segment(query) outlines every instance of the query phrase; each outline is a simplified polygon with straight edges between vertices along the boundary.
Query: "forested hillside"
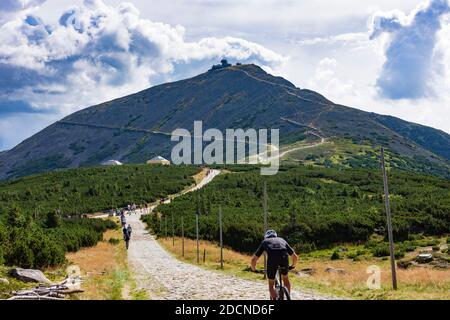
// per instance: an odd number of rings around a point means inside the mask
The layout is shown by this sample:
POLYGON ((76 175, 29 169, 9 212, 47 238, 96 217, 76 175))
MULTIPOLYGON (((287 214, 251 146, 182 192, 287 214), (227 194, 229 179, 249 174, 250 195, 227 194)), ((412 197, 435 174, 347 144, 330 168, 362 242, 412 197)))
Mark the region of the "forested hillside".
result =
MULTIPOLYGON (((239 167, 228 167, 231 172, 220 176, 202 190, 182 196, 171 203, 158 208, 162 215, 162 222, 155 216, 146 216, 146 220, 157 234, 164 235, 165 229, 164 219, 168 220, 170 233, 171 216, 174 215, 176 234, 181 235, 180 220, 184 216, 187 237, 195 237, 195 212, 199 213, 200 235, 203 239, 218 240, 218 208, 223 207, 225 244, 239 251, 253 252, 263 236, 263 184, 267 181, 267 188, 269 213, 269 227, 275 229, 299 250, 306 251, 329 247, 341 243, 364 243, 374 234, 385 235, 386 220, 382 178, 380 170, 366 169, 341 170, 299 166, 283 167, 278 175, 271 177, 261 177, 258 170, 245 167, 236 172, 239 167)), ((395 241, 403 241, 415 238, 415 234, 441 235, 450 232, 450 181, 433 177, 413 174, 395 170, 390 170, 389 179, 395 241)))
POLYGON ((104 167, 68 170, 32 176, 0 183, 0 264, 14 265, 23 267, 40 268, 64 264, 66 253, 76 251, 83 247, 93 246, 101 240, 105 230, 118 227, 113 222, 94 219, 80 219, 79 214, 112 209, 134 203, 152 202, 169 194, 176 193, 194 183, 192 176, 200 170, 194 167, 176 167, 144 166, 104 167))
POLYGON ((139 204, 152 202, 169 194, 175 194, 187 186, 194 183, 192 176, 198 172, 199 168, 179 166, 168 167, 141 165, 133 165, 131 166, 101 167, 64 170, 50 173, 31 176, 18 179, 0 182, 0 214, 13 204, 17 205, 27 213, 35 216, 59 209, 62 215, 77 215, 83 213, 90 213, 125 206, 131 203, 139 204))

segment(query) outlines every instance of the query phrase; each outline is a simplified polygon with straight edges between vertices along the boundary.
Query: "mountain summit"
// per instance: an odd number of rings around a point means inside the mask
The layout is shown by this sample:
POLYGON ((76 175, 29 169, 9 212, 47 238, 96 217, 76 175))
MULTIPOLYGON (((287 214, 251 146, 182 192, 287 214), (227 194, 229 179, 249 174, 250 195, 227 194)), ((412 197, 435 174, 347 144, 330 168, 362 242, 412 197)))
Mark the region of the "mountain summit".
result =
MULTIPOLYGON (((331 142, 345 143, 354 147, 341 159, 347 159, 344 165, 357 166, 368 166, 363 157, 374 157, 371 153, 364 152, 365 148, 385 146, 391 155, 391 164, 406 169, 450 177, 450 135, 435 129, 407 122, 397 118, 370 113, 336 104, 314 91, 299 88, 283 78, 272 76, 254 64, 232 66, 227 64, 221 68, 217 67, 190 79, 159 85, 135 94, 81 110, 53 124, 6 152, 0 153, 0 179, 17 177, 60 168, 94 166, 110 159, 116 159, 125 163, 142 163, 158 155, 169 158, 173 144, 170 140, 170 133, 177 128, 193 129, 194 120, 202 120, 204 129, 215 128, 222 130, 229 128, 280 128, 281 143, 288 145, 303 139, 312 131, 319 132, 331 142)), ((335 149, 328 149, 323 156, 332 157, 335 149)))

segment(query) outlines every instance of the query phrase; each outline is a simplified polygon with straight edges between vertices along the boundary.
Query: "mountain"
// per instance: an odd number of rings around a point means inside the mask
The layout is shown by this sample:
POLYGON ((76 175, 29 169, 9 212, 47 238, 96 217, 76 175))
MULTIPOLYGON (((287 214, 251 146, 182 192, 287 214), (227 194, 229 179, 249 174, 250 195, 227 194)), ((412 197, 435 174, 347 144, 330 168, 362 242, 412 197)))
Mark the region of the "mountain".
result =
MULTIPOLYGON (((280 140, 285 145, 294 144, 300 140, 309 139, 314 135, 327 138, 329 143, 320 147, 321 154, 316 155, 319 164, 330 165, 363 166, 378 165, 375 159, 377 147, 382 146, 387 148, 391 164, 405 169, 440 175, 450 178, 450 135, 432 128, 410 123, 396 118, 370 113, 333 103, 318 93, 296 87, 290 82, 280 77, 273 77, 254 64, 230 66, 209 71, 189 79, 156 86, 135 94, 81 110, 53 124, 6 152, 0 154, 0 179, 17 177, 60 168, 98 165, 105 160, 114 159, 126 163, 141 163, 158 155, 169 158, 174 143, 170 141, 170 133, 176 128, 184 128, 192 131, 194 121, 203 120, 204 129, 215 128, 222 130, 229 128, 280 128, 280 140), (347 148, 338 156, 334 156, 331 148, 345 144, 347 148)), ((301 155, 296 161, 306 162, 301 155)))

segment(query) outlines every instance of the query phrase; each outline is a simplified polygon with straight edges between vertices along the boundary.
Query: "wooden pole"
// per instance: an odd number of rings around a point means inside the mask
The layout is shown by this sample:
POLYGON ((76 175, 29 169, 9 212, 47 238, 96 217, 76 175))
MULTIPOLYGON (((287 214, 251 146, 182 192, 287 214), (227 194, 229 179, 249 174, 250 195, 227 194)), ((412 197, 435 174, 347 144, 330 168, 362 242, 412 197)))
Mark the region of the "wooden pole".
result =
POLYGON ((203 256, 203 263, 205 263, 206 259, 206 249, 204 249, 203 256))
MULTIPOLYGON (((268 182, 264 181, 263 199, 264 219, 264 234, 268 229, 268 215, 267 196, 267 183, 268 182)), ((268 253, 264 252, 264 269, 267 270, 267 254, 268 253)), ((267 271, 264 271, 264 279, 268 278, 267 277, 267 271)))
POLYGON ((197 259, 197 263, 199 263, 200 259, 199 261, 199 216, 197 212, 196 217, 196 238, 197 250, 196 255, 197 259))
POLYGON ((181 227, 182 243, 182 257, 184 257, 184 218, 182 215, 181 220, 181 227))
POLYGON ((387 218, 388 235, 389 241, 390 254, 391 266, 392 280, 393 290, 397 290, 396 266, 395 265, 395 251, 393 238, 392 221, 391 211, 390 207, 389 194, 387 177, 385 160, 384 149, 385 148, 381 148, 381 157, 382 167, 384 186, 385 198, 385 202, 387 218))
POLYGON ((223 233, 222 216, 222 209, 220 206, 219 211, 219 225, 220 243, 220 260, 221 268, 222 270, 224 266, 223 255, 223 233))

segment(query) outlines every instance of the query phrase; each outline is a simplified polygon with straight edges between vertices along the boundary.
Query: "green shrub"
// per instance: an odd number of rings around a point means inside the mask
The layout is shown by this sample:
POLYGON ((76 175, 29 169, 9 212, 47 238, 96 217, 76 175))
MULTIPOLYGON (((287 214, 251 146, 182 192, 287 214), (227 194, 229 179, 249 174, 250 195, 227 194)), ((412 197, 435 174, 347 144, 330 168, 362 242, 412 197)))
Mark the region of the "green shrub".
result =
POLYGON ((401 248, 399 248, 395 250, 394 255, 395 259, 401 259, 405 257, 405 251, 401 248))
POLYGON ((432 250, 436 252, 440 251, 440 247, 438 246, 434 246, 433 245, 432 250))
POLYGON ((62 225, 62 220, 60 215, 56 210, 48 213, 47 212, 47 216, 46 223, 45 224, 47 228, 56 228, 62 225))
POLYGON ((426 246, 431 246, 433 247, 439 245, 439 240, 435 240, 431 239, 432 240, 426 240, 426 246))
POLYGON ((118 245, 120 242, 120 240, 116 238, 110 238, 108 242, 113 245, 118 245))
POLYGON ((446 243, 449 244, 450 244, 450 237, 447 237, 446 243))
POLYGON ((402 249, 403 251, 408 252, 412 252, 416 250, 417 246, 415 243, 417 241, 406 241, 400 244, 397 244, 397 247, 402 249))
POLYGON ((95 245, 98 241, 102 240, 103 233, 108 229, 116 228, 118 226, 113 222, 109 221, 85 219, 79 219, 70 221, 63 221, 59 227, 48 229, 43 229, 37 225, 33 225, 25 229, 8 227, 4 228, 0 226, 0 251, 2 254, 2 259, 5 264, 29 268, 43 268, 62 265, 66 262, 65 254, 72 251, 76 251, 83 247, 87 247, 95 245))
POLYGON ((383 244, 378 244, 378 245, 372 248, 372 250, 371 250, 374 257, 385 257, 390 255, 389 245, 385 243, 381 243, 383 244))
POLYGON ((332 260, 336 260, 340 259, 340 255, 338 251, 339 250, 335 250, 331 256, 330 260, 331 259, 332 260))

